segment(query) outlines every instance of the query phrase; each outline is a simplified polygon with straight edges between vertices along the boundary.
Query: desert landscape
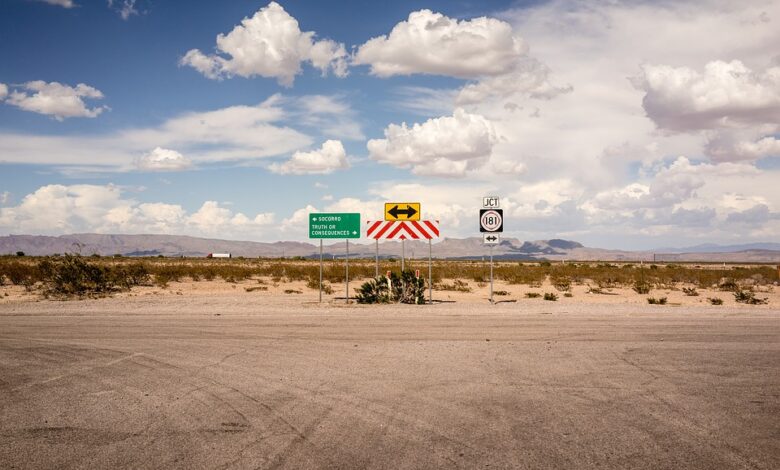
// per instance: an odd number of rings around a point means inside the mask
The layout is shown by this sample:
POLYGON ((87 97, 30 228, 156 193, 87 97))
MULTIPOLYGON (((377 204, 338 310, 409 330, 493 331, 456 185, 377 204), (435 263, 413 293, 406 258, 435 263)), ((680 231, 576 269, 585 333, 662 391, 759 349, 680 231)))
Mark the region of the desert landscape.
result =
POLYGON ((780 470, 780 0, 472 0, 320 1, 0 0, 0 470, 464 469, 647 470, 780 470))
MULTIPOLYGON (((585 468, 776 468, 780 463, 780 393, 780 305, 776 266, 619 265, 607 263, 497 263, 493 303, 489 303, 486 262, 437 262, 432 304, 357 304, 356 291, 376 268, 371 260, 350 260, 352 300, 346 304, 343 260, 326 263, 327 292, 319 303, 317 262, 297 260, 212 260, 87 258, 85 264, 122 267, 145 265, 150 274, 137 285, 111 292, 58 296, 41 284, 12 285, 8 264, 34 265, 46 259, 3 259, 4 281, 0 291, 0 407, 2 413, 0 459, 6 468, 160 467, 171 468, 585 468), (757 303, 736 302, 736 292, 752 292, 757 303), (647 293, 637 293, 637 280, 651 286, 647 293), (647 298, 666 299, 665 305, 649 305, 647 298)), ((396 262, 385 262, 380 269, 400 269, 396 262)))

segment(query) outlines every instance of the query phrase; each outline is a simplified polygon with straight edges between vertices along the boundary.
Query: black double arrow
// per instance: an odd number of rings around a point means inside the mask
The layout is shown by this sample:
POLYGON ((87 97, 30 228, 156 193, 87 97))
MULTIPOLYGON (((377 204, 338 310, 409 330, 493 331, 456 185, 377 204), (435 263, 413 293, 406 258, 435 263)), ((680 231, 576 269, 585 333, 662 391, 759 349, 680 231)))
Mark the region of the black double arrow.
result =
POLYGON ((498 240, 498 237, 491 235, 484 238, 487 239, 485 240, 492 242, 498 240))
POLYGON ((414 208, 408 205, 406 209, 399 209, 399 205, 395 205, 394 207, 387 211, 391 216, 398 220, 398 215, 406 215, 407 220, 408 219, 414 216, 418 212, 414 208))

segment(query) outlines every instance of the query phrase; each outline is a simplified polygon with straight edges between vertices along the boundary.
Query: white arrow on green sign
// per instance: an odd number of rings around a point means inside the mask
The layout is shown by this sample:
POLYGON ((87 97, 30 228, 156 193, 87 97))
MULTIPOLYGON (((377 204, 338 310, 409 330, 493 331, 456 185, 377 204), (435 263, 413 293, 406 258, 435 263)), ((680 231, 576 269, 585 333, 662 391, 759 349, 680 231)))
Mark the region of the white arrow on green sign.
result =
POLYGON ((309 238, 318 239, 337 239, 360 238, 360 232, 361 228, 360 219, 360 213, 311 213, 309 216, 309 238))

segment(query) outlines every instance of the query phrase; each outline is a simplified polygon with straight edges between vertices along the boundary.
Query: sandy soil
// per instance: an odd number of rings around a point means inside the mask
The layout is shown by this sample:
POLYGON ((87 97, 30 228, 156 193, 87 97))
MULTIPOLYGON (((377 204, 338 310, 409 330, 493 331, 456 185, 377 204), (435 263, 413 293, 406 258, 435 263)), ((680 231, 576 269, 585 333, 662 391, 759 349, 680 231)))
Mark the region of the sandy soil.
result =
MULTIPOLYGON (((345 304, 332 295, 319 305, 316 292, 301 285, 269 285, 269 291, 246 292, 253 283, 176 283, 167 289, 143 288, 109 298, 67 302, 43 300, 14 291, 0 305, 0 468, 663 468, 780 468, 780 304, 774 292, 768 306, 734 305, 723 292, 724 306, 714 306, 679 297, 687 306, 648 306, 642 296, 585 294, 575 287, 574 297, 553 302, 521 298, 526 286, 496 286, 518 302, 488 304, 485 289, 472 293, 435 293, 435 298, 454 301, 422 306, 345 304), (299 289, 302 294, 284 294, 282 289, 299 289)), ((669 301, 677 301, 679 292, 669 291, 669 301)))
MULTIPOLYGON (((632 304, 645 305, 648 297, 658 298, 665 297, 670 306, 710 306, 717 308, 743 305, 736 302, 732 293, 711 289, 697 289, 699 296, 687 296, 681 289, 684 285, 678 286, 674 289, 654 289, 648 294, 637 294, 632 288, 604 288, 601 294, 591 293, 591 285, 572 285, 570 292, 573 296, 567 297, 547 281, 540 287, 531 287, 527 285, 508 284, 501 281, 495 281, 493 301, 498 303, 553 302, 542 300, 543 293, 555 293, 558 297, 557 303, 569 305, 592 304, 632 304), (707 299, 718 298, 724 301, 721 306, 712 306, 707 299), (526 298, 526 293, 538 293, 540 297, 532 299, 526 298)), ((248 298, 262 296, 267 297, 281 295, 294 297, 303 302, 319 301, 318 290, 307 287, 304 281, 276 282, 269 278, 258 278, 232 283, 223 280, 172 282, 166 287, 148 286, 137 287, 128 292, 119 292, 110 297, 120 299, 139 296, 160 296, 183 295, 200 297, 227 294, 244 295, 248 298)), ((433 288, 434 301, 483 304, 489 301, 490 284, 464 281, 471 292, 463 292, 433 288)), ((42 296, 35 291, 31 292, 20 286, 0 286, 0 305, 20 302, 33 302, 43 300, 42 296)), ((770 309, 780 308, 780 287, 767 285, 755 287, 756 298, 767 298, 767 304, 749 306, 755 309, 770 309)), ((344 283, 327 283, 333 288, 333 294, 323 294, 323 303, 345 302, 346 288, 344 283)), ((355 291, 366 279, 350 280, 349 288, 352 299, 356 295, 355 291)), ((440 283, 452 285, 455 281, 446 279, 440 283)))

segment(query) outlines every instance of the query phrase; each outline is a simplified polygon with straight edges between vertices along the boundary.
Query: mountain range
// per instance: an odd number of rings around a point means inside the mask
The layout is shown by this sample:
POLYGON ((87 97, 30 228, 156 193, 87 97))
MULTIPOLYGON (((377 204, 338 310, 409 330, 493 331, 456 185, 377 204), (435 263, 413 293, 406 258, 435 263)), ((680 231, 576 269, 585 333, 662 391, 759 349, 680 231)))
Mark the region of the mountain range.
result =
MULTIPOLYGON (((203 257, 210 253, 230 253, 235 257, 319 257, 319 245, 305 242, 281 241, 272 243, 211 239, 174 235, 73 234, 58 236, 22 235, 0 236, 0 254, 13 254, 20 251, 35 256, 69 253, 109 256, 116 254, 127 256, 203 257)), ((769 262, 780 262, 780 244, 774 243, 723 246, 710 244, 684 248, 664 248, 656 250, 638 251, 615 250, 587 247, 578 242, 559 239, 524 241, 513 238, 505 238, 493 250, 494 258, 500 260, 569 260, 636 261, 769 262)), ((484 245, 481 237, 444 238, 430 245, 432 257, 452 259, 480 259, 490 256, 490 248, 484 245)), ((402 246, 400 242, 363 243, 349 242, 350 257, 374 257, 378 249, 379 257, 401 257, 402 246)), ((406 240, 404 251, 407 258, 427 258, 429 248, 428 241, 406 240)), ((344 257, 347 249, 345 241, 324 246, 323 253, 326 257, 344 257)))

